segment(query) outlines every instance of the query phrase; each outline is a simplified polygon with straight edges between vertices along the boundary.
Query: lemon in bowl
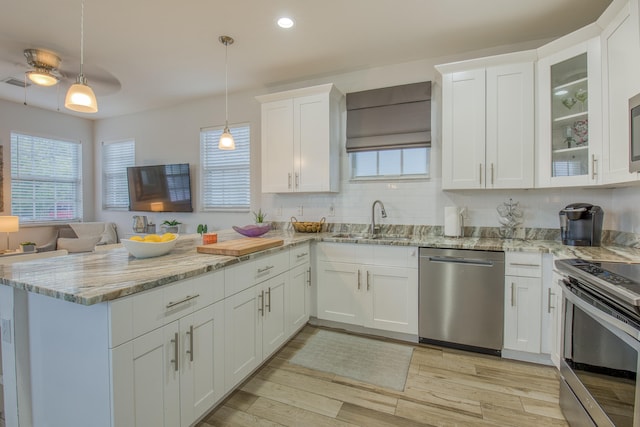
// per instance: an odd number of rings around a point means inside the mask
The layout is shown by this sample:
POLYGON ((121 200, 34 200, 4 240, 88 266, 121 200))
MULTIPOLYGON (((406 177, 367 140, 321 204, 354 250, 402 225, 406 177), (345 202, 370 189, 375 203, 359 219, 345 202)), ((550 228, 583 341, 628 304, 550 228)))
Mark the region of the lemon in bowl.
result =
POLYGON ((122 244, 129 252, 133 256, 140 259, 161 256, 169 253, 175 245, 177 241, 178 235, 174 233, 166 233, 162 235, 150 234, 143 236, 133 236, 128 239, 121 239, 122 244))

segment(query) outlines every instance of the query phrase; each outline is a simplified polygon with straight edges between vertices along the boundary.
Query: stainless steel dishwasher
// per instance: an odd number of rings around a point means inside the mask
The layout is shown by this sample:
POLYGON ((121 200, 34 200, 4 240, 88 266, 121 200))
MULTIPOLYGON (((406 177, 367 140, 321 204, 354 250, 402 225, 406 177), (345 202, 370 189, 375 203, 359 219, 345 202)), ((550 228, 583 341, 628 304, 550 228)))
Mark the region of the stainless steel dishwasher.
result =
POLYGON ((504 292, 504 252, 449 249, 419 248, 419 335, 421 343, 429 343, 491 354, 500 355, 503 344, 504 292))

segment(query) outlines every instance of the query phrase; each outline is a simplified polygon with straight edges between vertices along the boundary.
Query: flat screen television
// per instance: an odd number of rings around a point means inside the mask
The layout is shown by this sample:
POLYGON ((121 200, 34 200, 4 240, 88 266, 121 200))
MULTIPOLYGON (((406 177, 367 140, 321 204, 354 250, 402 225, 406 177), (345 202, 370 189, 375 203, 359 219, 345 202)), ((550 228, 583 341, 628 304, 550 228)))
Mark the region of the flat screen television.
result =
POLYGON ((193 212, 191 197, 190 170, 189 164, 169 164, 165 165, 137 166, 127 168, 129 201, 129 211, 164 212, 193 212))

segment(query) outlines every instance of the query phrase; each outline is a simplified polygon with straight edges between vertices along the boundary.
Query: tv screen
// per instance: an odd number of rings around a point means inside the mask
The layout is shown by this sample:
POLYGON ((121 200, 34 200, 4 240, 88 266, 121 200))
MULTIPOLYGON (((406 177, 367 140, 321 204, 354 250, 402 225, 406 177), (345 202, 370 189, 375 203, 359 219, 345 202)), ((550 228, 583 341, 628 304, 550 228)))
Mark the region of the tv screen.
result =
POLYGON ((164 212, 193 212, 191 197, 190 174, 189 164, 171 164, 167 165, 137 166, 127 168, 129 200, 129 211, 164 212))

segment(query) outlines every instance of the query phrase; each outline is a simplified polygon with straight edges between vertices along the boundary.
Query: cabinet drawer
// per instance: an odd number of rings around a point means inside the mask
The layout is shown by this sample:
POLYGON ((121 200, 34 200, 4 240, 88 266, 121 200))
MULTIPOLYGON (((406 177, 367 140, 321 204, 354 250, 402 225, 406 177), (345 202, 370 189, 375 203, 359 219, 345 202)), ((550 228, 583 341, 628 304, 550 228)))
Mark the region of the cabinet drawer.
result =
POLYGON ((542 277, 542 254, 535 252, 530 253, 524 252, 505 252, 505 275, 525 277, 542 277))
POLYGON ((310 262, 311 257, 310 248, 310 244, 306 244, 290 248, 290 254, 289 265, 291 269, 297 266, 306 264, 306 263, 310 262))
POLYGON ((254 260, 253 273, 254 283, 258 283, 280 274, 288 270, 289 268, 289 250, 286 249, 279 252, 254 260))
POLYGON ((231 296, 248 288, 258 283, 268 279, 288 270, 289 266, 289 249, 284 250, 249 261, 240 263, 231 267, 225 267, 225 297, 231 296))

